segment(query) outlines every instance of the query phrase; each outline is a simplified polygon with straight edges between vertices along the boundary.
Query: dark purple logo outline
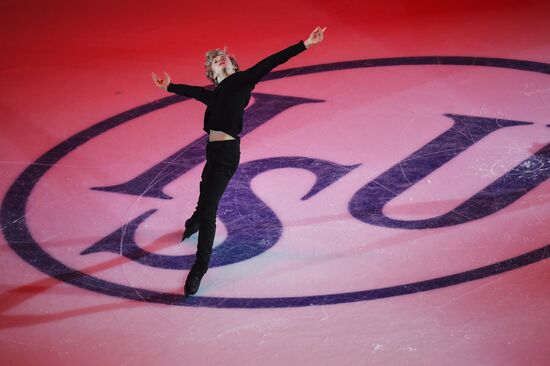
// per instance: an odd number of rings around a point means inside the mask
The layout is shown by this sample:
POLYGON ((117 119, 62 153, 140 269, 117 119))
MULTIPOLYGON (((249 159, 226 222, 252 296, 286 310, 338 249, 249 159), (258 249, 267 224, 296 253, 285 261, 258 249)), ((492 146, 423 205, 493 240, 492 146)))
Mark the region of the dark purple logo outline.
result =
MULTIPOLYGON (((45 173, 61 159, 79 146, 107 131, 140 116, 187 99, 176 96, 171 96, 135 108, 102 121, 76 134, 52 148, 24 170, 11 186, 4 198, 0 214, 0 223, 4 235, 11 248, 24 260, 39 270, 57 279, 88 290, 112 296, 148 302, 185 306, 196 306, 226 308, 260 308, 295 307, 344 303, 378 299, 427 291, 459 284, 492 276, 546 259, 550 256, 550 244, 515 257, 482 267, 454 274, 417 282, 382 288, 352 292, 321 295, 274 298, 228 298, 195 296, 186 299, 180 294, 164 293, 121 285, 94 277, 69 267, 50 256, 32 237, 26 224, 26 203, 34 187, 45 173)), ((423 56, 360 60, 308 66, 272 72, 263 79, 264 81, 313 73, 365 67, 416 65, 451 65, 495 67, 550 74, 550 64, 509 59, 457 56, 423 56)))

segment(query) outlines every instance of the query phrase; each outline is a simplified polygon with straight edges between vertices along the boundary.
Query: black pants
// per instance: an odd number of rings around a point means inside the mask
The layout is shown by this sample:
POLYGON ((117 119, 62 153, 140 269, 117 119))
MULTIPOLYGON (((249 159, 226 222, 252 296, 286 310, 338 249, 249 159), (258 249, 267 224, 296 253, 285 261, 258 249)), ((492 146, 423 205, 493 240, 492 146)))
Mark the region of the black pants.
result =
POLYGON ((227 186, 230 180, 236 171, 240 161, 240 138, 233 140, 218 141, 208 142, 206 148, 206 162, 201 176, 200 189, 200 194, 195 211, 190 219, 186 221, 186 226, 199 224, 198 244, 195 264, 193 265, 194 270, 204 273, 207 271, 212 250, 216 227, 216 221, 218 205, 227 186))

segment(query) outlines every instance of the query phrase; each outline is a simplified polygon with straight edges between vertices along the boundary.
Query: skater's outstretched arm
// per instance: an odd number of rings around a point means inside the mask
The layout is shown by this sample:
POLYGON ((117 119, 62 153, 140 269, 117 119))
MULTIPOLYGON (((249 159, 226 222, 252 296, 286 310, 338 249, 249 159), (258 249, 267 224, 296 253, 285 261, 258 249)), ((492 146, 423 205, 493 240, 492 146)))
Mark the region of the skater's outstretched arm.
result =
POLYGON ((287 61, 292 57, 300 53, 323 40, 325 28, 317 27, 313 31, 309 37, 305 42, 301 40, 297 43, 283 50, 269 56, 265 58, 249 69, 244 71, 249 79, 250 82, 254 84, 258 82, 264 76, 277 66, 287 61))
POLYGON ((207 105, 213 92, 202 87, 194 86, 183 84, 175 84, 171 83, 171 79, 168 73, 164 72, 164 79, 160 78, 155 72, 152 72, 152 78, 154 82, 158 87, 166 90, 175 94, 189 97, 193 98, 207 105))

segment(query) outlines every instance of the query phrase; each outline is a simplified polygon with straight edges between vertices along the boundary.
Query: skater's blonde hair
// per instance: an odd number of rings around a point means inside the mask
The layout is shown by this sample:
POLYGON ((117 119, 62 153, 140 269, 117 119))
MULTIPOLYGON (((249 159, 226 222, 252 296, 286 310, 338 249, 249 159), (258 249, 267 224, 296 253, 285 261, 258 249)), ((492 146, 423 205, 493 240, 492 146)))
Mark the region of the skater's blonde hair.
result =
POLYGON ((226 51, 227 47, 226 46, 222 49, 217 48, 212 50, 207 51, 205 55, 206 56, 205 67, 206 77, 212 82, 217 85, 219 83, 214 78, 211 66, 213 59, 219 55, 224 55, 229 57, 231 61, 236 72, 238 72, 240 68, 236 60, 233 55, 228 54, 226 51))

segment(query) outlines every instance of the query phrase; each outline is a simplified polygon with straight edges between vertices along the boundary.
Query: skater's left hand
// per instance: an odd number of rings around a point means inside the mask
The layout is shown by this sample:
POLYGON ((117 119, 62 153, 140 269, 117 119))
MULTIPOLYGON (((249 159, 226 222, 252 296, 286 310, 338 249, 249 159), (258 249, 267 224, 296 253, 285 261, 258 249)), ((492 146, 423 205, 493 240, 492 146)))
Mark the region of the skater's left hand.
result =
POLYGON ((314 29, 309 37, 304 43, 306 47, 307 48, 308 48, 322 41, 324 37, 324 31, 328 28, 326 27, 322 28, 322 30, 319 26, 314 29))

